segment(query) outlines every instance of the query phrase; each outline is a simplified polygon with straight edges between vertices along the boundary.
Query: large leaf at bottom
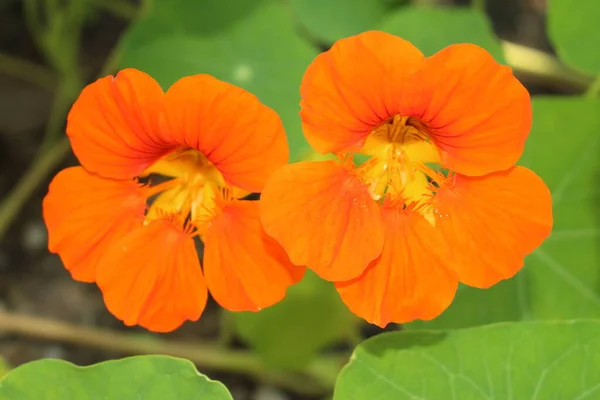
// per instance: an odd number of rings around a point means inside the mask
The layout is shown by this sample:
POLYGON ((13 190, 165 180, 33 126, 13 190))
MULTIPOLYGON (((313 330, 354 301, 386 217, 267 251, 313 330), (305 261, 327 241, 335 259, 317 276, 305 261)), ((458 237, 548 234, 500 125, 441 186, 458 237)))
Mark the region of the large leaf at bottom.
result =
MULTIPOLYGON (((236 0, 248 8, 244 16, 236 15, 235 23, 223 22, 221 29, 208 34, 180 21, 190 21, 189 15, 172 15, 176 12, 184 14, 188 12, 185 7, 179 7, 169 13, 164 13, 164 19, 159 15, 139 21, 133 28, 133 32, 124 38, 120 66, 138 68, 152 75, 165 89, 183 76, 205 73, 244 88, 254 94, 264 103, 278 112, 285 126, 289 141, 292 161, 298 161, 307 155, 310 149, 302 133, 299 115, 299 86, 305 70, 318 52, 296 32, 290 11, 281 0, 256 0, 250 8, 245 0, 236 0), (152 30, 158 19, 163 33, 157 37, 152 30)), ((221 15, 230 13, 228 8, 215 6, 211 18, 218 20, 227 20, 221 15)), ((236 118, 232 110, 231 118, 236 118)))
POLYGON ((8 373, 0 382, 0 400, 122 400, 127 399, 150 400, 181 399, 223 400, 234 400, 225 386, 198 373, 191 361, 164 356, 137 356, 114 361, 108 361, 86 367, 79 367, 65 361, 46 359, 25 364, 8 373))
POLYGON ((463 400, 486 400, 528 399, 537 400, 564 399, 591 400, 600 398, 600 321, 577 321, 573 322, 528 322, 500 324, 454 331, 438 331, 402 332, 383 334, 367 340, 356 348, 351 360, 341 373, 335 387, 334 400, 413 400, 417 399, 438 400, 458 399, 463 400))
POLYGON ((501 321, 550 319, 600 318, 600 114, 600 101, 573 97, 535 97, 533 101, 533 128, 520 164, 532 169, 543 178, 551 190, 553 198, 554 228, 551 236, 532 254, 526 258, 524 269, 513 278, 486 290, 461 287, 452 306, 434 321, 410 323, 408 329, 429 328, 452 328, 472 326, 501 321))

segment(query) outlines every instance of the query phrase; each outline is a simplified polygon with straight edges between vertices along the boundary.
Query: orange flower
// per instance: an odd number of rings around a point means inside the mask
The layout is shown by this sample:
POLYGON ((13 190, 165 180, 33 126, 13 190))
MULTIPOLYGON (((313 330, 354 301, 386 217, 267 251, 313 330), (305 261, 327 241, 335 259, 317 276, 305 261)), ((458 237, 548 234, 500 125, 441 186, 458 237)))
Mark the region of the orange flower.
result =
POLYGON ((151 77, 137 70, 127 69, 117 75, 103 78, 87 86, 73 106, 68 117, 67 132, 74 151, 83 166, 63 170, 54 178, 43 204, 44 216, 49 232, 49 249, 60 256, 73 278, 85 282, 96 282, 102 291, 107 308, 127 325, 138 324, 150 330, 164 332, 174 330, 186 320, 197 320, 205 307, 208 289, 219 304, 232 311, 255 311, 281 301, 288 287, 302 277, 304 269, 292 265, 281 247, 261 229, 258 202, 238 200, 250 193, 261 191, 269 175, 288 161, 287 142, 281 121, 275 112, 260 103, 256 97, 239 88, 206 75, 198 75, 180 79, 165 93, 151 77), (205 243, 204 272, 200 266, 193 236, 199 236, 205 243), (138 183, 138 176, 149 180, 147 184, 138 183), (163 182, 154 184, 157 177, 163 182))
POLYGON ((511 277, 522 267, 524 257, 535 249, 550 233, 552 224, 551 199, 547 187, 532 171, 514 165, 521 155, 532 122, 529 93, 514 77, 509 68, 499 65, 484 49, 468 44, 452 45, 427 58, 409 42, 388 34, 372 31, 338 41, 330 50, 318 56, 306 71, 301 87, 301 114, 305 137, 319 153, 335 153, 340 161, 303 162, 282 167, 268 181, 261 198, 261 218, 266 232, 282 244, 293 263, 308 266, 324 279, 334 281, 343 300, 354 313, 379 326, 437 317, 451 303, 459 281, 472 286, 484 288, 511 277), (353 161, 353 153, 369 156, 369 160, 358 166, 353 161))

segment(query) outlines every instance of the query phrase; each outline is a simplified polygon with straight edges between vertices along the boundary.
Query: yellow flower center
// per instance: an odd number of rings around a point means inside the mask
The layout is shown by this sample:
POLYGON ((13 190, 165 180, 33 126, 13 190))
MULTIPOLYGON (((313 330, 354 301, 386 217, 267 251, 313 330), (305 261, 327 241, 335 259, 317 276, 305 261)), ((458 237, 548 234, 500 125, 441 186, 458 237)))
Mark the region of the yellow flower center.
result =
POLYGON ((417 119, 403 116, 397 116, 375 128, 368 137, 360 153, 370 156, 369 160, 357 168, 357 175, 368 185, 371 196, 377 201, 384 201, 402 204, 407 206, 413 204, 419 205, 431 197, 431 186, 427 176, 435 180, 438 175, 425 165, 431 163, 439 164, 440 160, 438 151, 435 145, 429 138, 426 127, 417 119))
POLYGON ((146 224, 168 215, 175 215, 180 223, 184 223, 188 219, 198 230, 201 235, 209 220, 217 213, 223 203, 234 198, 244 197, 249 193, 237 188, 233 188, 226 183, 220 171, 199 151, 189 148, 180 148, 168 154, 153 164, 144 172, 144 177, 153 174, 159 175, 169 180, 151 187, 149 191, 150 195, 160 193, 153 201, 146 214, 146 224))

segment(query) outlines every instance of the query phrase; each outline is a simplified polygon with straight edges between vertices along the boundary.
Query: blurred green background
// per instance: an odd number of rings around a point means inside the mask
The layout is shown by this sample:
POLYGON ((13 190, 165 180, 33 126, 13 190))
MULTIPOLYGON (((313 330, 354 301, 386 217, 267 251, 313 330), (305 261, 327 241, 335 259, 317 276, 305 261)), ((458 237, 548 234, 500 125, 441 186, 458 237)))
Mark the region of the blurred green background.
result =
POLYGON ((349 315, 331 286, 308 273, 283 302, 260 313, 228 314, 211 303, 200 321, 167 335, 152 335, 136 328, 125 328, 106 311, 96 286, 73 282, 57 257, 46 252, 47 236, 41 216, 41 201, 51 176, 62 167, 77 164, 64 137, 65 115, 84 84, 122 68, 134 67, 153 75, 165 89, 182 76, 205 72, 249 90, 280 114, 288 134, 293 161, 315 157, 302 136, 298 114, 299 84, 305 69, 315 56, 338 39, 375 28, 407 38, 429 55, 452 43, 473 42, 489 50, 499 62, 509 64, 533 95, 534 125, 521 163, 543 177, 553 193, 555 224, 552 236, 526 260, 526 267, 516 277, 485 291, 461 287, 452 306, 439 319, 386 328, 396 330, 465 328, 503 321, 560 320, 600 317, 600 104, 598 100, 600 67, 600 2, 594 0, 571 2, 567 0, 164 0, 0 0, 0 353, 12 367, 39 358, 59 358, 83 365, 145 352, 172 354, 192 359, 210 377, 225 382, 236 400, 321 399, 330 392, 336 376, 355 344, 382 331, 349 315))

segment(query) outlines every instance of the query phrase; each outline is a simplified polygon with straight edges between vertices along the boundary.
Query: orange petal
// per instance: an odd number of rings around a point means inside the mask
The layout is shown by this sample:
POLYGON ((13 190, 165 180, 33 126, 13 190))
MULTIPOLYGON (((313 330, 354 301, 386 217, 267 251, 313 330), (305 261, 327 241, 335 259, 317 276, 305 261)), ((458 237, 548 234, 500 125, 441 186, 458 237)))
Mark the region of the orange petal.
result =
POLYGON ((258 201, 233 201, 224 206, 222 212, 211 220, 210 227, 203 238, 205 243, 204 258, 204 271, 208 287, 214 299, 223 307, 232 311, 257 311, 275 304, 284 298, 288 287, 301 279, 306 267, 297 267, 292 264, 282 248, 276 241, 264 233, 259 216, 258 201))
POLYGON ((446 48, 426 59, 421 68, 407 81, 405 86, 399 94, 402 102, 401 115, 418 117, 429 127, 432 139, 442 151, 442 165, 446 168, 465 175, 476 176, 510 168, 520 157, 531 126, 532 114, 529 93, 513 75, 510 68, 497 63, 487 51, 473 44, 456 44, 446 48))
POLYGON ((309 65, 301 84, 301 112, 304 134, 314 149, 322 153, 361 148, 367 135, 379 124, 397 114, 399 109, 398 96, 407 78, 420 64, 424 58, 421 52, 409 42, 389 34, 376 31, 371 31, 337 41, 330 50, 321 54, 309 65))
POLYGON ((147 167, 174 148, 174 144, 165 143, 160 136, 158 125, 160 112, 164 95, 158 83, 145 73, 132 69, 125 69, 118 73, 116 77, 110 76, 99 79, 85 88, 71 108, 67 122, 67 133, 76 156, 87 170, 108 178, 125 179, 140 175, 147 167))
POLYGON ((550 233, 553 224, 551 197, 549 190, 541 179, 529 169, 522 167, 514 167, 507 171, 491 174, 483 177, 473 178, 457 175, 442 185, 435 198, 434 208, 441 219, 438 224, 457 259, 455 265, 458 272, 460 281, 468 285, 483 288, 491 286, 503 279, 509 278, 516 274, 523 266, 524 257, 538 247, 550 233))
POLYGON ((390 322, 399 323, 411 322, 417 319, 430 320, 442 313, 452 303, 458 284, 457 274, 449 269, 452 262, 450 252, 441 233, 420 215, 416 213, 403 211, 399 208, 383 207, 382 214, 385 232, 385 243, 381 256, 370 264, 369 268, 359 277, 351 281, 335 283, 342 299, 352 312, 364 319, 383 328, 390 322))
POLYGON ((101 260, 98 272, 98 285, 103 293, 104 301, 109 311, 128 326, 139 325, 151 331, 160 332, 168 332, 174 330, 187 320, 197 321, 205 307, 207 299, 207 289, 193 239, 179 227, 169 220, 163 219, 154 221, 146 226, 138 228, 112 246, 101 260))
POLYGON ((261 218, 265 231, 282 245, 295 265, 306 265, 324 279, 332 281, 343 281, 355 278, 365 270, 369 263, 381 253, 384 238, 379 206, 370 196, 365 185, 350 172, 334 161, 304 162, 284 166, 273 174, 261 196, 261 218))
POLYGON ((253 192, 261 192, 268 177, 274 170, 288 162, 289 154, 285 132, 279 116, 271 109, 262 104, 255 96, 238 87, 216 79, 208 75, 197 75, 180 79, 168 90, 166 96, 167 125, 172 139, 202 152, 219 170, 229 184, 253 192))
POLYGON ((88 173, 81 167, 73 167, 60 171, 50 184, 49 191, 43 202, 43 215, 49 232, 49 251, 59 254, 65 266, 75 280, 92 283, 96 278, 96 270, 99 259, 110 245, 136 227, 141 226, 146 206, 144 194, 139 185, 133 180, 118 181, 102 178, 88 173))

